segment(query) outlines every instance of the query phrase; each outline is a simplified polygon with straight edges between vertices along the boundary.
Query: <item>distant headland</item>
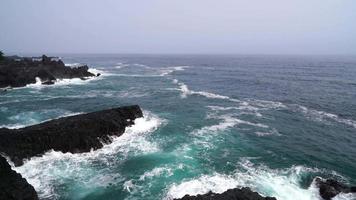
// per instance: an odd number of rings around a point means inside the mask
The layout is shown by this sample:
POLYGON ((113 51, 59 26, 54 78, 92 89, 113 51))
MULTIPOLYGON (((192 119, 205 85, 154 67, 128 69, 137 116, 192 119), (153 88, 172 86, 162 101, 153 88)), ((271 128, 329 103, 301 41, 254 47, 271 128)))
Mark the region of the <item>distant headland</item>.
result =
POLYGON ((70 67, 65 65, 62 60, 58 57, 50 57, 43 55, 40 57, 31 57, 9 56, 3 56, 3 52, 0 52, 0 88, 10 88, 21 87, 41 81, 41 84, 48 85, 55 84, 56 81, 60 79, 66 79, 79 78, 83 80, 87 79, 89 77, 93 77, 101 75, 99 74, 94 74, 88 71, 89 67, 86 65, 75 67, 70 67))

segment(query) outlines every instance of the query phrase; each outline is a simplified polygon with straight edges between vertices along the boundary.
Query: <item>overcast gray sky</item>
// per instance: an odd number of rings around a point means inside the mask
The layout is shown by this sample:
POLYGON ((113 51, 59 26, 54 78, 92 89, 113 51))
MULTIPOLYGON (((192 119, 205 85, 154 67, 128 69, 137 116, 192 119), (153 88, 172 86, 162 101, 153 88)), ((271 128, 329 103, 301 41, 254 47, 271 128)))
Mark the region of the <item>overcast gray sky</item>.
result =
POLYGON ((186 54, 193 53, 202 54, 206 53, 233 54, 356 54, 356 0, 0 0, 0 48, 6 52, 31 53, 181 53, 186 54))

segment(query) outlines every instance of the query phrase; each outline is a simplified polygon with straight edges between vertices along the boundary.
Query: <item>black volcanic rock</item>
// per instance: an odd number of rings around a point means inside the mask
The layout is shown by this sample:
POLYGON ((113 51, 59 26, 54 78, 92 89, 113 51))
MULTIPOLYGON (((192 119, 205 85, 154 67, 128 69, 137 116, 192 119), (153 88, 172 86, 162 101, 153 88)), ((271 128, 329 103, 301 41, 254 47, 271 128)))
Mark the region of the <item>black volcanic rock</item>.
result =
POLYGON ((184 197, 180 199, 175 199, 178 200, 276 200, 276 198, 272 197, 263 197, 256 192, 251 191, 251 189, 247 187, 243 187, 245 188, 238 189, 240 188, 230 189, 220 194, 210 192, 206 194, 194 196, 185 195, 184 197))
POLYGON ((87 70, 90 69, 86 65, 74 68, 69 67, 64 64, 61 60, 56 61, 47 56, 43 55, 41 61, 34 60, 30 58, 14 57, 8 57, 4 60, 0 62, 0 88, 9 87, 22 87, 32 83, 36 83, 36 77, 40 78, 42 82, 47 83, 54 83, 55 80, 60 79, 68 78, 69 79, 74 78, 78 78, 93 77, 97 75, 92 73, 87 70))
POLYGON ((12 170, 10 166, 4 157, 0 156, 0 199, 3 200, 38 200, 38 197, 36 192, 32 186, 19 174, 12 170))
POLYGON ((330 200, 334 197, 340 193, 356 193, 356 187, 349 187, 337 181, 332 179, 328 179, 324 180, 320 178, 316 178, 315 181, 316 184, 319 188, 319 193, 322 198, 326 200, 330 200))
POLYGON ((119 136, 123 134, 126 127, 132 125, 135 119, 143 116, 142 112, 138 105, 105 110, 84 114, 56 119, 39 124, 19 129, 14 129, 0 128, 0 152, 8 156, 16 166, 22 165, 24 159, 40 155, 52 149, 56 151, 76 153, 81 152, 88 152, 92 149, 97 149, 103 146, 102 142, 110 142, 113 135, 119 136))

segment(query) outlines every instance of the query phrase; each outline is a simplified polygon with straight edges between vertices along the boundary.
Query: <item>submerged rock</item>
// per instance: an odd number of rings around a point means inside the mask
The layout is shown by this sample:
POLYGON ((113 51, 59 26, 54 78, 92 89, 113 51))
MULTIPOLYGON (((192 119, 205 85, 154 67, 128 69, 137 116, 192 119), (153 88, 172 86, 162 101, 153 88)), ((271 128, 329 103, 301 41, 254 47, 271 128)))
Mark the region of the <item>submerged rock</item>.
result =
MULTIPOLYGON (((256 192, 251 191, 251 189, 247 187, 243 187, 245 188, 238 189, 240 188, 230 189, 220 194, 210 192, 206 194, 194 196, 186 195, 182 198, 179 200, 276 200, 276 198, 272 197, 263 197, 256 192)), ((175 199, 178 200, 180 199, 175 199)))
POLYGON ((22 87, 28 84, 36 83, 36 78, 39 78, 43 84, 54 83, 55 80, 60 79, 83 78, 96 76, 96 74, 91 73, 87 70, 90 69, 86 65, 74 68, 66 66, 61 60, 51 60, 53 59, 44 55, 40 60, 34 58, 8 57, 4 60, 0 62, 0 88, 11 87, 22 87))
POLYGON ((321 197, 325 200, 330 200, 334 197, 340 193, 356 193, 356 187, 349 187, 337 181, 332 179, 328 179, 324 180, 318 177, 318 178, 315 179, 315 184, 316 182, 317 187, 319 187, 319 193, 321 197))
POLYGON ((134 124, 135 119, 143 116, 142 112, 138 105, 105 110, 84 114, 56 119, 39 124, 19 129, 14 129, 0 128, 0 153, 3 153, 8 156, 15 165, 16 166, 23 165, 23 159, 28 159, 34 156, 39 156, 52 149, 56 151, 76 153, 83 152, 88 152, 92 149, 97 149, 102 147, 104 142, 109 143, 113 135, 119 136, 123 134, 126 127, 134 124))
POLYGON ((38 198, 37 194, 35 190, 22 176, 11 169, 10 165, 9 165, 4 157, 0 156, 0 199, 3 200, 38 200, 38 198))

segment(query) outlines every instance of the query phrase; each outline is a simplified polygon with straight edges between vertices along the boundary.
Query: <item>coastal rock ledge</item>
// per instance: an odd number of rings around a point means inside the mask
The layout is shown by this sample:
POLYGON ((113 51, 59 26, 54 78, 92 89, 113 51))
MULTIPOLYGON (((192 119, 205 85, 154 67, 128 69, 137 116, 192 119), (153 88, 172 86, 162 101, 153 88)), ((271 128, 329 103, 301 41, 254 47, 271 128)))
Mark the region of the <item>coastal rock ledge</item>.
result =
POLYGON ((174 200, 277 200, 276 198, 272 197, 263 197, 256 192, 251 191, 251 189, 247 187, 244 187, 240 189, 238 188, 230 189, 220 194, 215 193, 211 192, 201 195, 194 196, 186 195, 183 198, 174 200))
POLYGON ((85 65, 77 67, 71 67, 67 66, 60 60, 58 58, 50 57, 44 55, 41 57, 32 57, 28 58, 15 56, 7 57, 2 61, 0 61, 0 88, 13 87, 23 87, 29 84, 36 83, 39 79, 43 85, 49 85, 54 84, 56 80, 61 79, 65 79, 80 78, 84 80, 89 77, 99 76, 101 74, 94 74, 88 71, 89 67, 85 65))
POLYGON ((92 149, 98 149, 102 147, 103 143, 107 143, 111 142, 111 136, 119 136, 123 134, 126 127, 134 124, 134 120, 144 116, 139 106, 135 105, 131 106, 122 107, 99 111, 56 119, 39 124, 19 129, 14 129, 0 128, 0 153, 1 153, 9 157, 16 167, 23 164, 23 159, 28 159, 35 156, 39 156, 52 149, 56 151, 60 151, 64 153, 69 152, 73 153, 88 152, 92 149))
POLYGON ((38 200, 38 197, 36 192, 34 188, 19 174, 12 170, 10 165, 9 165, 4 157, 0 156, 0 199, 3 200, 38 200))

